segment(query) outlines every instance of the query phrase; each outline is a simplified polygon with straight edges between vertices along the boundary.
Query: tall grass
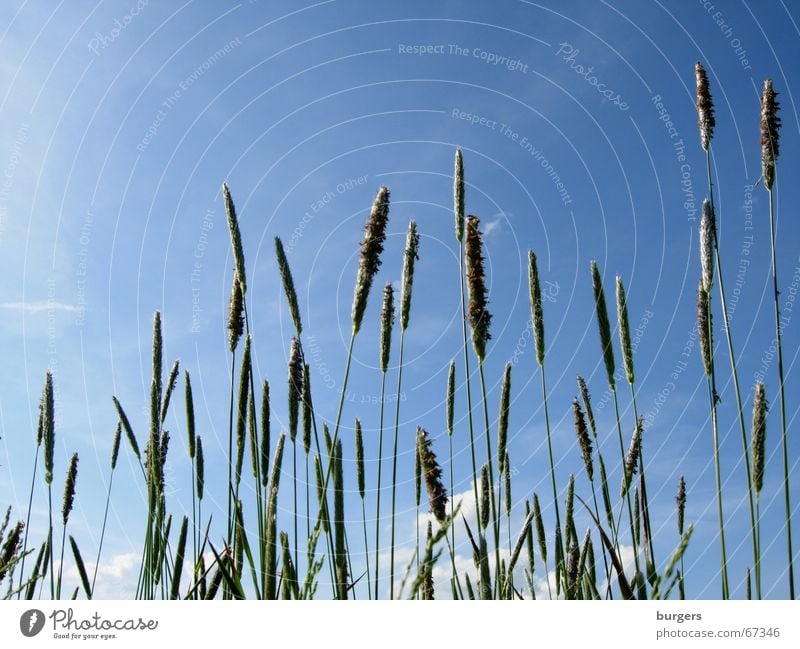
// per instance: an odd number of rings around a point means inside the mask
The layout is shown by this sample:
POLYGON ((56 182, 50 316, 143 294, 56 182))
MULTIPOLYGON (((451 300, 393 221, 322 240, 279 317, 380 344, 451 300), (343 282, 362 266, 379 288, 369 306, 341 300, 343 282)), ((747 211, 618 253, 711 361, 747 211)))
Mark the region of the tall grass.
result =
MULTIPOLYGON (((104 553, 106 526, 123 434, 142 476, 146 499, 136 532, 144 534, 134 590, 136 598, 235 599, 309 599, 323 595, 319 588, 328 578, 332 598, 343 599, 409 596, 427 600, 442 596, 435 568, 445 550, 449 557, 449 596, 460 599, 562 598, 567 599, 685 598, 688 579, 684 559, 695 527, 686 522, 687 482, 681 477, 676 498, 678 537, 666 561, 657 563, 652 517, 664 510, 654 489, 656 507, 651 506, 648 481, 659 475, 644 458, 645 427, 638 408, 627 293, 620 277, 615 280, 616 320, 624 377, 629 385, 633 427, 625 444, 611 327, 599 264, 591 262, 592 302, 582 308, 597 319, 605 379, 614 408, 612 425, 595 418, 587 382, 578 375, 578 396, 568 402, 555 401, 546 381, 544 314, 537 256, 530 250, 527 261, 530 316, 536 366, 529 368, 539 375, 547 448, 547 497, 543 509, 538 492, 522 497, 511 462, 520 431, 511 397, 513 362, 504 364, 497 401, 487 388, 491 354, 502 357, 506 350, 488 347, 491 320, 484 242, 477 216, 467 216, 463 153, 457 149, 453 181, 455 232, 459 248, 459 295, 462 309, 463 381, 457 381, 456 361, 449 362, 443 404, 448 461, 440 463, 434 450, 440 439, 421 422, 408 432, 400 417, 406 336, 417 335, 409 324, 420 237, 415 220, 407 225, 398 312, 400 329, 391 456, 384 449, 385 403, 395 310, 392 282, 385 282, 379 318, 379 398, 375 489, 366 470, 364 412, 356 412, 352 449, 340 432, 356 337, 367 321, 369 293, 379 273, 388 226, 389 190, 382 186, 374 197, 361 241, 351 315, 352 325, 335 419, 322 425, 322 445, 317 430, 310 366, 303 352, 300 304, 281 239, 275 238, 277 269, 294 329, 285 383, 288 427, 272 440, 271 415, 275 400, 252 358, 260 336, 248 319, 244 245, 230 189, 222 185, 234 264, 227 323, 230 360, 227 456, 205 457, 202 437, 197 434, 190 372, 183 371, 185 421, 186 442, 191 490, 191 513, 180 511, 166 487, 171 435, 165 428, 171 398, 181 378, 177 360, 163 381, 164 342, 160 312, 153 319, 152 372, 143 453, 121 401, 112 396, 116 424, 102 526, 91 578, 68 520, 77 494, 77 453, 67 464, 60 533, 54 535, 52 481, 56 470, 54 377, 47 371, 40 403, 31 488, 25 520, 13 521, 9 510, 0 529, 0 582, 8 581, 7 597, 94 597, 104 553), (398 514, 401 446, 415 451, 416 547, 400 579, 395 578, 402 517, 398 514), (455 493, 458 450, 468 448, 475 517, 464 515, 455 493), (475 356, 487 458, 477 466, 469 346, 475 356), (226 518, 218 521, 205 510, 207 460, 227 469, 223 492, 212 494, 226 518), (571 420, 578 445, 571 458, 586 476, 568 470, 569 458, 557 457, 553 441, 566 419, 571 420), (47 501, 44 539, 33 538, 30 523, 36 509, 36 481, 43 472, 47 501), (356 524, 363 539, 364 571, 347 536, 356 524), (348 483, 355 481, 361 516, 348 516, 348 483), (607 431, 619 449, 619 468, 606 464, 607 431), (459 434, 455 411, 463 393, 468 437, 459 434), (370 547, 368 494, 375 493, 374 549, 370 547), (391 515, 382 514, 383 490, 391 489, 391 515), (457 542, 460 538, 473 565, 464 569, 457 542), (388 593, 381 583, 381 566, 389 559, 388 593), (391 484, 384 484, 384 461, 392 458, 391 484), (305 479, 305 525, 301 525, 301 481, 305 479), (305 457, 304 475, 298 475, 298 443, 305 457), (488 412, 497 407, 496 440, 488 412), (71 560, 78 583, 67 584, 71 560), (391 526, 388 542, 382 540, 381 528, 391 526), (609 488, 612 478, 621 483, 618 493, 609 488), (551 500, 553 525, 545 523, 551 500), (248 451, 252 471, 243 471, 248 451), (633 568, 625 562, 632 547, 633 568), (627 511, 628 531, 620 530, 627 511)), ((720 583, 723 598, 731 597, 726 539, 740 537, 740 526, 724 515, 722 486, 729 482, 720 455, 718 384, 714 362, 712 287, 718 283, 736 399, 733 405, 742 429, 753 554, 753 564, 745 567, 745 595, 761 598, 774 577, 766 574, 762 546, 761 496, 769 470, 765 448, 767 413, 765 386, 756 384, 749 442, 744 427, 737 366, 723 286, 709 157, 715 122, 706 73, 699 64, 696 71, 700 138, 708 169, 709 197, 703 208, 697 314, 703 372, 707 381, 720 551, 720 583)), ((777 235, 773 192, 779 128, 776 95, 769 81, 764 86, 761 115, 762 174, 769 197, 778 366, 789 595, 794 598, 788 444, 777 271, 777 235)), ((514 370, 514 386, 523 371, 514 370)))

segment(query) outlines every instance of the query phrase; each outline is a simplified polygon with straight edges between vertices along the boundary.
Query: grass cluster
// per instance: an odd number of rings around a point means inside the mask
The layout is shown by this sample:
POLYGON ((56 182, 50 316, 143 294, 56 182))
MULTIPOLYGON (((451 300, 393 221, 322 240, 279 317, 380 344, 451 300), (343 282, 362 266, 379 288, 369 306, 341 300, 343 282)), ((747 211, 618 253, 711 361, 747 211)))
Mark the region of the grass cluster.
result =
MULTIPOLYGON (((180 366, 177 360, 165 375, 161 315, 154 316, 149 419, 145 435, 133 427, 120 400, 111 397, 117 417, 100 543, 88 564, 68 528, 78 480, 79 455, 72 455, 67 468, 60 519, 53 516, 55 422, 52 374, 47 372, 41 399, 27 518, 12 524, 10 507, 0 528, 0 577, 7 598, 93 597, 122 437, 140 469, 147 500, 135 597, 145 599, 352 598, 365 590, 369 598, 435 598, 434 567, 449 574, 449 596, 458 599, 510 599, 542 596, 570 599, 633 599, 685 597, 684 557, 694 529, 685 522, 687 483, 682 476, 677 487, 675 548, 669 556, 656 557, 645 451, 648 434, 638 410, 635 367, 624 282, 617 276, 613 290, 616 318, 609 312, 602 272, 595 261, 589 266, 602 362, 615 413, 613 430, 599 429, 586 380, 578 376, 573 402, 550 404, 545 368, 550 365, 537 257, 532 249, 528 255, 529 300, 536 361, 527 370, 539 375, 549 464, 548 491, 525 497, 523 525, 512 534, 512 470, 509 443, 513 365, 503 368, 497 419, 492 424, 484 366, 492 336, 483 242, 479 217, 467 214, 463 156, 455 151, 454 216, 462 315, 463 359, 453 359, 443 388, 448 449, 436 448, 427 428, 417 426, 415 452, 416 549, 403 574, 395 574, 399 439, 402 434, 400 412, 406 335, 411 334, 415 264, 422 253, 416 222, 408 222, 399 296, 387 282, 382 293, 378 355, 381 391, 375 481, 375 518, 368 520, 366 495, 373 478, 366 475, 362 426, 356 417, 352 456, 361 507, 360 527, 346 515, 344 446, 350 443, 341 436, 354 342, 366 322, 367 305, 382 263, 390 209, 390 191, 378 189, 363 231, 353 297, 351 334, 335 420, 323 422, 314 408, 311 374, 304 352, 302 319, 291 270, 280 238, 275 239, 277 266, 294 328, 287 370, 288 431, 271 436, 272 386, 255 373, 244 253, 234 201, 227 185, 222 188, 235 264, 227 324, 231 363, 227 457, 222 458, 227 467, 224 520, 214 520, 202 509, 206 497, 203 440, 196 432, 192 384, 188 370, 183 373, 184 430, 192 489, 191 512, 175 512, 165 493, 165 470, 172 434, 163 427, 169 410, 179 399, 180 366), (576 438, 574 458, 580 482, 553 455, 550 408, 571 412, 576 438), (467 514, 453 497, 453 438, 461 433, 468 446, 475 511, 467 514), (43 476, 49 522, 43 539, 32 538, 28 530, 37 485, 43 476), (474 563, 468 570, 457 568, 455 528, 463 532, 474 563), (71 592, 63 591, 65 560, 74 562, 81 584, 71 592), (397 379, 394 414, 384 411, 388 377, 397 379), (291 490, 292 513, 279 515, 279 489, 291 490), (397 376, 389 377, 392 342, 399 334, 397 376), (630 396, 620 395, 616 369, 619 357, 630 396), (466 431, 454 430, 455 412, 463 407, 466 431), (554 527, 544 525, 543 505, 554 512, 554 527), (632 418, 623 422, 620 400, 629 401, 632 418), (587 530, 578 531, 579 510, 592 522, 587 530), (467 404, 456 403, 456 383, 462 384, 467 404), (382 557, 389 556, 388 579, 381 575, 382 557), (381 537, 388 507, 389 539, 381 537), (424 498, 432 516, 419 516, 424 498), (244 491, 255 497, 243 504, 244 491), (365 570, 354 560, 365 557, 365 570)), ((705 69, 695 67, 700 144, 707 159, 708 189, 701 224, 697 317, 702 367, 706 377, 715 475, 721 597, 731 597, 726 536, 730 529, 721 486, 730 480, 720 463, 717 384, 733 381, 747 491, 752 562, 746 567, 747 597, 763 597, 760 498, 764 483, 767 398, 764 384, 754 385, 752 421, 746 421, 726 300, 711 169, 714 109, 705 69), (714 339, 715 283, 718 290, 730 375, 723 368, 714 339)), ((777 273, 774 190, 780 122, 775 92, 769 79, 764 83, 760 120, 763 185, 768 192, 777 349, 777 398, 780 408, 789 596, 795 599, 787 434, 777 273)))

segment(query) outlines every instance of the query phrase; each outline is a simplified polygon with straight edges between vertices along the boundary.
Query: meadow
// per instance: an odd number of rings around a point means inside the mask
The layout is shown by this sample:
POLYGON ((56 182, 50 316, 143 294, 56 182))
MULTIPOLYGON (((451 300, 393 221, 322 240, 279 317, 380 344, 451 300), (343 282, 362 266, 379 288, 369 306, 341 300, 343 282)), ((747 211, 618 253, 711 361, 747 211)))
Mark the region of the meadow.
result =
MULTIPOLYGON (((250 327, 246 262, 234 200, 227 184, 222 187, 234 264, 227 325, 230 365, 227 457, 208 458, 195 424, 195 402, 190 371, 176 362, 165 366, 161 315, 153 315, 149 421, 141 428, 129 416, 141 404, 125 404, 110 394, 117 422, 111 453, 106 503, 97 547, 86 547, 69 531, 79 478, 77 452, 65 467, 55 465, 56 422, 53 374, 44 374, 27 511, 6 510, 0 533, 0 586, 6 599, 92 598, 96 585, 120 452, 130 454, 139 468, 146 498, 146 518, 129 522, 142 541, 134 596, 140 599, 243 599, 385 598, 524 599, 539 597, 570 599, 685 599, 685 555, 695 528, 686 518, 687 476, 671 487, 675 494, 672 552, 658 556, 653 532, 666 526, 653 519, 649 494, 664 487, 647 481, 658 457, 647 454, 649 431, 639 413, 634 353, 624 280, 604 286, 602 268, 587 259, 585 280, 592 288, 599 354, 607 380, 593 389, 611 392, 616 424, 607 430, 596 421, 589 386, 578 371, 572 404, 550 401, 545 371, 564 370, 548 353, 544 305, 536 252, 528 251, 528 295, 535 362, 525 365, 505 364, 498 401, 489 403, 484 364, 493 336, 480 218, 469 213, 463 153, 456 149, 453 176, 453 245, 458 247, 461 330, 463 355, 452 360, 442 390, 444 410, 411 430, 401 427, 405 336, 414 317, 413 295, 428 278, 415 276, 416 261, 425 253, 415 221, 408 222, 402 260, 383 259, 392 198, 388 187, 378 188, 363 230, 353 294, 349 346, 335 419, 326 422, 315 412, 311 370, 305 354, 303 317, 282 238, 274 239, 278 276, 294 328, 285 380, 257 376, 252 358, 259 334, 250 327), (540 385, 549 465, 546 490, 524 497, 524 516, 512 514, 512 491, 519 502, 509 445, 513 373, 532 372, 540 385), (413 555, 401 572, 394 554, 402 541, 396 524, 398 490, 409 483, 398 475, 398 441, 416 439, 414 499, 418 513, 413 555), (364 327, 379 330, 375 383, 381 396, 367 404, 345 400, 355 341, 364 327), (472 506, 454 497, 453 437, 468 437, 472 506), (551 413, 570 413, 576 440, 567 473, 551 442, 551 413), (191 511, 176 511, 164 486, 167 460, 192 476, 191 511), (226 491, 215 498, 225 504, 225 517, 208 515, 205 468, 210 461, 227 467, 226 491), (367 464, 360 418, 370 408, 379 410, 378 456, 367 464), (400 293, 378 279, 383 262, 402 266, 400 293), (48 513, 47 532, 42 539, 30 534, 32 510, 40 504, 48 513), (287 430, 274 430, 273 409, 276 398, 288 403, 287 430), (465 568, 456 561, 456 531, 466 539, 473 564, 465 568), (183 429, 165 429, 168 414, 178 409, 183 429), (188 455, 177 458, 170 441, 182 435, 188 455), (67 470, 60 507, 52 484, 67 470), (366 318, 368 302, 381 301, 378 321, 366 318), (448 574, 445 593, 433 577, 436 568, 448 574), (77 570, 79 585, 63 588, 69 570, 77 570), (291 514, 278 506, 279 494, 290 494, 291 514), (356 484, 358 499, 346 498, 346 483, 356 484), (390 358, 393 347, 400 353, 395 370, 390 358)), ((780 125, 778 97, 769 79, 762 85, 760 121, 761 190, 769 196, 769 216, 758 227, 769 228, 772 257, 752 261, 771 269, 777 363, 768 384, 745 385, 736 365, 741 353, 731 334, 720 243, 711 160, 715 130, 714 107, 706 73, 699 62, 695 69, 699 142, 706 159, 707 187, 699 228, 700 254, 696 267, 697 368, 706 376, 709 429, 696 432, 712 438, 720 598, 731 598, 732 582, 745 580, 745 597, 759 600, 776 579, 787 580, 789 597, 795 599, 787 416, 779 293, 775 199, 780 125), (782 478, 784 519, 777 529, 761 529, 761 496, 764 485, 768 402, 779 410, 781 460, 768 466, 782 478), (730 521, 723 487, 732 479, 746 486, 746 539, 750 556, 745 576, 729 574, 730 521), (743 470, 731 477, 720 463, 718 413, 723 407, 735 411, 743 470), (761 563, 763 538, 780 539, 786 555, 778 574, 766 574, 761 563), (735 399, 720 402, 717 385, 732 381, 735 399)))

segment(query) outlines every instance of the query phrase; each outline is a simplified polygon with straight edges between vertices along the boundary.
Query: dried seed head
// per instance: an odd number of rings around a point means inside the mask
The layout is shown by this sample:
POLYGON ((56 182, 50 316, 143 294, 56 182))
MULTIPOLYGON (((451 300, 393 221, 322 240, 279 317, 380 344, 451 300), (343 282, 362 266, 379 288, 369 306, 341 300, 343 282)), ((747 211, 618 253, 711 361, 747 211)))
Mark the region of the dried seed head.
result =
POLYGON ((261 410, 261 427, 262 431, 260 452, 261 456, 260 467, 261 465, 261 480, 262 486, 266 487, 268 483, 268 472, 269 464, 271 428, 270 415, 270 393, 268 380, 264 380, 262 387, 261 410))
POLYGON ((531 318, 532 326, 535 343, 537 359, 540 366, 543 365, 545 352, 543 307, 542 306, 541 289, 536 255, 531 249, 529 252, 529 283, 531 318))
POLYGON ((765 459, 766 417, 768 406, 765 396, 765 388, 763 383, 760 382, 755 385, 755 391, 753 407, 753 415, 751 436, 752 438, 752 445, 753 485, 757 494, 762 490, 764 477, 765 459))
POLYGON ((297 297, 290 268, 284 250, 282 243, 279 237, 275 237, 275 241, 276 255, 279 271, 286 296, 291 316, 298 336, 302 333, 302 328, 297 297))
POLYGON ((404 254, 401 289, 401 329, 406 330, 408 326, 410 312, 415 262, 418 258, 419 236, 416 229, 416 224, 413 220, 409 222, 407 233, 406 243, 404 254))
POLYGON ((365 499, 365 482, 364 459, 364 453, 362 431, 362 427, 360 419, 356 418, 355 423, 355 448, 356 458, 357 480, 359 494, 362 501, 365 499))
POLYGON ((601 345, 603 353, 609 387, 613 391, 615 391, 615 362, 611 337, 611 332, 606 303, 601 276, 596 261, 591 261, 591 269, 594 295, 601 345))
POLYGON ((700 225, 700 253, 701 259, 702 279, 705 290, 710 294, 713 283, 714 275, 714 251, 716 243, 716 223, 714 210, 710 201, 706 198, 703 202, 701 222, 700 225))
POLYGON ((304 451, 307 456, 310 453, 311 443, 311 435, 313 423, 313 412, 311 399, 310 370, 308 364, 304 364, 302 375, 302 410, 303 418, 302 422, 303 432, 303 443, 304 451))
POLYGON ((619 335, 624 368, 629 384, 633 384, 635 376, 634 374, 633 355, 628 315, 626 294, 621 277, 617 276, 616 281, 616 297, 619 335))
POLYGON ((24 522, 18 521, 14 528, 10 531, 0 551, 0 582, 5 576, 9 569, 13 569, 13 564, 21 545, 23 541, 24 522))
POLYGON ((776 98, 778 93, 773 90, 771 79, 765 79, 761 100, 761 119, 760 123, 762 156, 762 175, 766 189, 771 191, 775 180, 775 167, 779 152, 779 129, 781 125, 781 119, 776 115, 780 105, 776 98))
POLYGON ((446 422, 448 435, 452 436, 454 427, 454 409, 455 387, 455 362, 451 361, 449 368, 447 384, 447 395, 446 422))
POLYGON ((432 448, 432 441, 428 436, 428 431, 418 426, 417 433, 417 454, 420 460, 421 470, 429 501, 430 510, 440 524, 444 523, 447 517, 446 507, 448 500, 448 496, 442 480, 442 471, 436 456, 432 448))
POLYGON ((700 348, 705 372, 707 376, 711 376, 712 362, 712 343, 711 316, 709 308, 709 293, 704 289, 702 279, 697 292, 697 310, 698 332, 701 344, 700 348))
POLYGON ((468 315, 472 331, 473 346, 480 362, 484 361, 486 350, 486 343, 491 337, 489 329, 491 319, 491 315, 487 309, 488 302, 487 291, 485 283, 484 260, 482 252, 482 235, 478 229, 479 219, 474 216, 468 216, 466 220, 466 239, 465 246, 467 282, 469 297, 468 315))
POLYGON ((289 418, 289 428, 290 440, 294 443, 296 439, 299 419, 299 406, 302 398, 303 368, 299 339, 294 336, 291 341, 289 362, 288 363, 288 396, 289 418))
POLYGON ((595 421, 591 404, 590 394, 583 376, 577 375, 577 381, 590 427, 595 439, 597 435, 595 421))
POLYGON ((568 552, 567 580, 568 584, 568 591, 574 595, 578 583, 580 558, 580 549, 578 544, 574 539, 569 547, 568 552))
POLYGON ((231 352, 234 352, 241 337, 244 331, 244 304, 242 286, 238 274, 234 273, 230 298, 229 303, 229 312, 227 328, 228 332, 229 348, 231 352))
POLYGON ((575 483, 574 474, 570 474, 568 480, 568 485, 565 503, 565 528, 567 541, 569 541, 571 537, 571 531, 574 527, 574 491, 575 483))
POLYGON ((185 404, 187 424, 188 451, 190 459, 194 459, 196 451, 195 449, 196 443, 195 420, 193 400, 193 394, 189 372, 185 370, 184 374, 185 382, 185 404))
POLYGON ((458 242, 462 242, 464 231, 464 216, 465 212, 464 203, 464 174, 462 153, 460 148, 456 148, 455 156, 454 183, 454 203, 455 231, 458 242))
POLYGON ((498 453, 499 469, 501 476, 507 469, 505 462, 510 404, 511 375, 512 365, 508 361, 505 366, 501 385, 500 406, 498 421, 498 453))
POLYGON ((235 268, 235 275, 239 278, 242 296, 246 293, 246 279, 243 248, 241 238, 237 214, 227 183, 223 183, 222 187, 227 219, 233 252, 235 268))
POLYGON ((544 526, 543 519, 539 502, 538 495, 534 493, 533 501, 534 517, 537 533, 537 538, 541 557, 543 562, 547 563, 547 551, 546 536, 544 526))
POLYGON ((637 421, 625 460, 623 482, 620 496, 624 498, 628 491, 633 477, 637 470, 641 448, 641 437, 643 430, 643 419, 641 416, 637 421))
POLYGON ((200 436, 197 436, 196 441, 196 477, 195 475, 198 500, 202 500, 204 491, 204 458, 203 453, 202 440, 200 436))
POLYGON ((684 476, 680 476, 676 498, 677 516, 677 523, 679 533, 682 537, 684 530, 685 508, 686 504, 686 485, 684 476))
MULTIPOLYGON (((434 600, 433 562, 432 560, 426 560, 424 565, 422 567, 423 572, 422 593, 421 592, 422 599, 427 601, 434 600)), ((433 540, 432 524, 428 520, 426 539, 426 547, 431 547, 433 540)))
MULTIPOLYGON (((418 509, 421 501, 421 493, 422 473, 421 460, 418 442, 415 446, 415 504, 418 509)), ((418 426, 417 436, 419 439, 420 431, 418 426)))
POLYGON ((708 151, 710 143, 713 136, 715 124, 714 111, 713 104, 709 90, 709 83, 705 70, 699 61, 695 66, 698 121, 701 145, 704 150, 708 151))
POLYGON ((639 491, 635 486, 633 496, 633 524, 634 542, 637 547, 640 543, 641 533, 641 513, 639 491))
POLYGON ((508 450, 506 449, 503 460, 504 468, 505 466, 504 479, 504 494, 506 513, 509 518, 511 514, 512 504, 511 479, 510 460, 508 450))
POLYGON ((573 399, 573 406, 574 422, 578 441, 585 467, 589 480, 593 481, 593 474, 592 443, 591 438, 588 432, 584 415, 577 399, 573 399))
POLYGON ((68 521, 69 515, 73 507, 76 487, 78 460, 78 454, 74 453, 71 458, 66 478, 62 506, 62 521, 65 526, 68 521))
POLYGON ((51 371, 46 371, 46 378, 40 405, 40 413, 42 433, 44 444, 45 480, 46 484, 52 484, 54 465, 54 439, 55 435, 53 378, 51 371))
MULTIPOLYGON (((160 312, 156 311, 154 314, 153 327, 152 366, 152 374, 157 397, 157 405, 160 405, 162 392, 162 379, 163 363, 162 359, 163 353, 163 338, 160 312)), ((158 410, 156 410, 156 415, 158 414, 158 410)))
POLYGON ((364 228, 364 237, 360 245, 360 256, 354 293, 354 299, 352 309, 353 332, 357 333, 360 329, 366 307, 368 296, 373 279, 378 270, 381 263, 380 257, 386 237, 386 230, 388 219, 390 196, 390 190, 383 185, 378 191, 373 203, 370 214, 364 228))
POLYGON ((380 352, 380 358, 381 370, 384 375, 387 371, 390 357, 392 324, 393 326, 394 320, 393 289, 391 282, 387 282, 384 287, 381 315, 380 352))
POLYGON ((174 390, 176 383, 179 370, 179 360, 176 360, 174 363, 168 376, 166 391, 165 390, 163 401, 160 418, 162 425, 165 421, 170 403, 172 394, 174 390))
POLYGON ((114 471, 117 463, 118 455, 120 446, 122 425, 118 422, 115 431, 114 437, 112 443, 111 468, 112 472, 114 471))
POLYGON ((490 511, 490 491, 491 485, 489 475, 488 465, 484 464, 481 470, 481 492, 480 515, 480 520, 481 526, 484 530, 488 526, 490 511))

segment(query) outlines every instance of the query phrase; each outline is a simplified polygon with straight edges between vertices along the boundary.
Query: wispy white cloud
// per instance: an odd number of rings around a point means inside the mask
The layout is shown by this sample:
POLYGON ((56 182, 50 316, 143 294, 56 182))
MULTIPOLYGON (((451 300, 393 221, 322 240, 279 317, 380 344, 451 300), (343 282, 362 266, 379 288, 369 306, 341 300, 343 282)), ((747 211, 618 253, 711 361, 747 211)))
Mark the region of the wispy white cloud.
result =
POLYGON ((49 311, 78 312, 78 307, 60 302, 48 301, 39 301, 37 302, 12 302, 0 303, 0 309, 11 311, 20 312, 31 313, 35 314, 49 311))

